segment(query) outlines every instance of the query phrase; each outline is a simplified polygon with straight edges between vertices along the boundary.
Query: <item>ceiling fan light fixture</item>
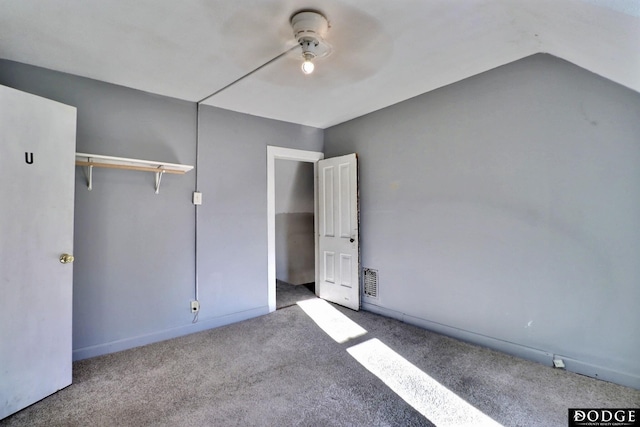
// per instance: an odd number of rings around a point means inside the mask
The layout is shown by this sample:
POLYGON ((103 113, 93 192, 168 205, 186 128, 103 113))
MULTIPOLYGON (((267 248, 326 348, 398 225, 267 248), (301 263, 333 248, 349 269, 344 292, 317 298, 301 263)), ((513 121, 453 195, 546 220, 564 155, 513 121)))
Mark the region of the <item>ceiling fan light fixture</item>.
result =
POLYGON ((299 43, 302 49, 302 55, 304 60, 301 67, 303 73, 307 75, 312 73, 315 67, 314 63, 312 61, 316 56, 315 49, 318 44, 316 40, 310 38, 306 38, 299 43))
POLYGON ((327 19, 318 12, 310 11, 303 11, 293 15, 290 22, 293 30, 294 35, 300 46, 302 51, 303 61, 301 68, 304 74, 311 74, 315 67, 312 61, 313 59, 325 56, 329 54, 331 50, 330 46, 323 40, 328 30, 329 26, 327 19))

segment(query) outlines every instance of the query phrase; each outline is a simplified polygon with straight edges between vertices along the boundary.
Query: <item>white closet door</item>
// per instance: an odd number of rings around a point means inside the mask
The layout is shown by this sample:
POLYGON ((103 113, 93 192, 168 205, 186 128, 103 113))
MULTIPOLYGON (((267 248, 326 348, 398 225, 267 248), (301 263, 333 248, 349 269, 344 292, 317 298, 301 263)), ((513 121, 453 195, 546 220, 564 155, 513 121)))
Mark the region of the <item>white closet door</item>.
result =
POLYGON ((76 116, 75 108, 9 88, 0 85, 0 420, 72 383, 72 264, 64 264, 59 260, 62 254, 72 254, 75 160, 76 116))

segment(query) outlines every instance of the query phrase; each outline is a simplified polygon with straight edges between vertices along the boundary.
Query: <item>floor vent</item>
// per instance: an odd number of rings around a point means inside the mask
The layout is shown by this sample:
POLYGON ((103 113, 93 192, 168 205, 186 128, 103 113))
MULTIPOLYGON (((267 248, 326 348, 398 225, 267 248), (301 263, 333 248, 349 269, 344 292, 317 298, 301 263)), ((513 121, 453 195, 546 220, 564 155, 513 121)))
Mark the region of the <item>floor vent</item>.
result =
POLYGON ((363 268, 364 284, 364 295, 371 298, 378 298, 378 272, 379 271, 367 268, 363 268))

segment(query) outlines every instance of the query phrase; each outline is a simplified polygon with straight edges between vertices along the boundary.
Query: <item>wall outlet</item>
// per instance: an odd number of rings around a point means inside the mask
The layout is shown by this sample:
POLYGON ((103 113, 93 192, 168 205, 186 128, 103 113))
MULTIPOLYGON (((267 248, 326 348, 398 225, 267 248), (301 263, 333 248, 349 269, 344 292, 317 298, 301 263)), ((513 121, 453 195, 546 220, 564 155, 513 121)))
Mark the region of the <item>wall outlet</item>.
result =
POLYGON ((196 205, 201 205, 202 203, 202 193, 197 191, 194 191, 193 194, 193 204, 196 205))
POLYGON ((192 301, 191 302, 191 311, 192 313, 196 313, 199 312, 199 301, 194 301, 196 300, 192 301))

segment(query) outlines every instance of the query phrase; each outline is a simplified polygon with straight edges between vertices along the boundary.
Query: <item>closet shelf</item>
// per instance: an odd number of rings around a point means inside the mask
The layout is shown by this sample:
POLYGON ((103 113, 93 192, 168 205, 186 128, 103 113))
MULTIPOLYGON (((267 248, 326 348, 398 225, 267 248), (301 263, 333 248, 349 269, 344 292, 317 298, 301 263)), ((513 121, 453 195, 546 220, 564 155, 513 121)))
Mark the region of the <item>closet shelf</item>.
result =
POLYGON ((155 173, 155 193, 158 194, 162 176, 164 173, 179 174, 184 174, 195 167, 191 165, 187 165, 144 160, 101 155, 84 153, 76 153, 76 165, 86 167, 87 182, 88 190, 92 190, 92 173, 93 167, 131 170, 151 172, 155 173))

